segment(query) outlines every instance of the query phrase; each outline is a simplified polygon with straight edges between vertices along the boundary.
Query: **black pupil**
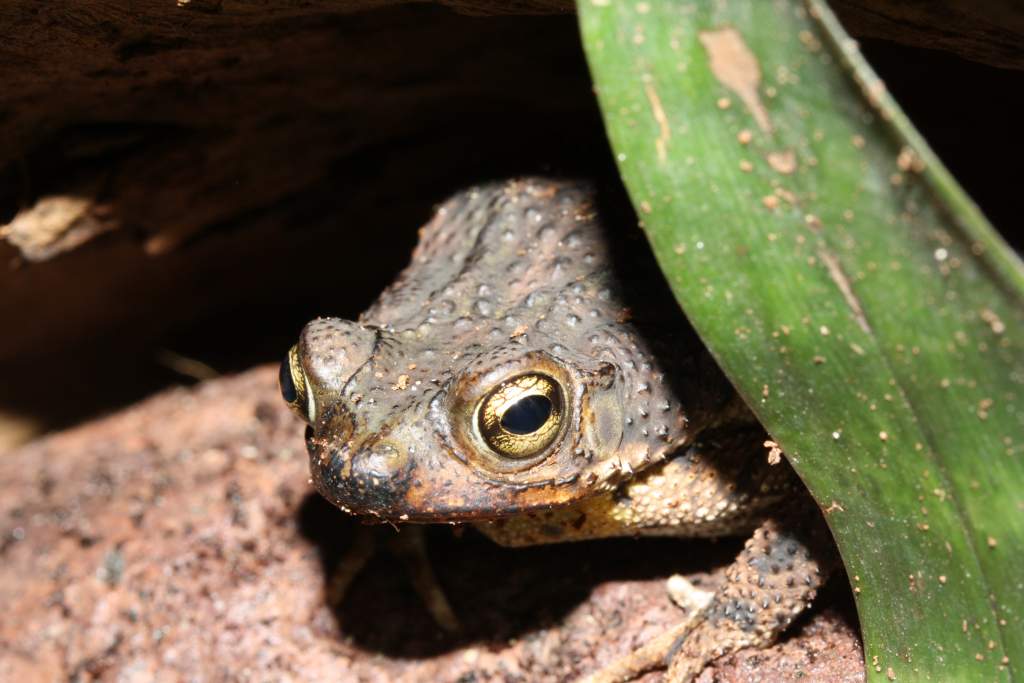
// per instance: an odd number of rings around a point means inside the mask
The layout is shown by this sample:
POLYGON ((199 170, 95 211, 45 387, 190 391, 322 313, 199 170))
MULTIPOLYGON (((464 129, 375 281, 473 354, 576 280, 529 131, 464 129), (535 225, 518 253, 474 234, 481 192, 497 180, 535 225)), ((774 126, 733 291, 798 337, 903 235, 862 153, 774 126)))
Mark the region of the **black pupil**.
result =
POLYGON ((533 433, 545 424, 552 411, 551 401, 546 397, 539 395, 531 395, 521 399, 508 409, 501 418, 501 426, 509 432, 522 435, 533 433))
POLYGON ((279 383, 282 396, 286 403, 294 403, 297 399, 297 392, 291 374, 289 357, 286 355, 280 366, 279 373, 279 383))

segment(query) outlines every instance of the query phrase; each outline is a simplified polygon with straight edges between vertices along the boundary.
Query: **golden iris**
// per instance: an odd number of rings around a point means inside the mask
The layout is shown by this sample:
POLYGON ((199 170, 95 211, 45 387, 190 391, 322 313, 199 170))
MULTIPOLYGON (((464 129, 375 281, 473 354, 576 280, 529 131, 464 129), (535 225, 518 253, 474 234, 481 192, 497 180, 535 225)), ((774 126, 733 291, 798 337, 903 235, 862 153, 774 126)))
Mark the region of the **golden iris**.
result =
POLYGON ((480 435, 488 446, 499 455, 510 458, 527 458, 538 454, 550 445, 559 433, 563 418, 563 397, 559 384, 552 378, 544 374, 532 373, 518 376, 504 381, 491 391, 478 405, 477 422, 480 435))
POLYGON ((305 376, 302 370, 298 354, 297 346, 292 346, 282 363, 279 372, 279 385, 283 399, 292 409, 305 419, 310 420, 307 398, 305 376))

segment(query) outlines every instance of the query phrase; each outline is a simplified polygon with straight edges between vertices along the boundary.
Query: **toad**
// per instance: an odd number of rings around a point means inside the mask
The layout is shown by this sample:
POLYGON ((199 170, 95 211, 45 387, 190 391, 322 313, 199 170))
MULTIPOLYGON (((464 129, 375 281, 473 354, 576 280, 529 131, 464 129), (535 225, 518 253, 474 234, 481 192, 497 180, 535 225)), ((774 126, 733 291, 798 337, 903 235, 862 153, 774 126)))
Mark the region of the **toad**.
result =
POLYGON ((522 178, 463 191, 443 204, 421 232, 411 263, 356 322, 324 317, 308 323, 283 363, 280 378, 283 397, 308 424, 306 439, 313 483, 322 495, 343 510, 367 520, 392 523, 469 523, 499 544, 515 546, 620 536, 749 537, 721 587, 680 626, 589 678, 594 681, 622 680, 665 662, 669 681, 691 681, 707 663, 738 648, 768 646, 810 604, 833 562, 829 536, 819 513, 786 463, 769 463, 764 432, 712 360, 678 308, 643 240, 602 217, 593 189, 582 183, 522 178))

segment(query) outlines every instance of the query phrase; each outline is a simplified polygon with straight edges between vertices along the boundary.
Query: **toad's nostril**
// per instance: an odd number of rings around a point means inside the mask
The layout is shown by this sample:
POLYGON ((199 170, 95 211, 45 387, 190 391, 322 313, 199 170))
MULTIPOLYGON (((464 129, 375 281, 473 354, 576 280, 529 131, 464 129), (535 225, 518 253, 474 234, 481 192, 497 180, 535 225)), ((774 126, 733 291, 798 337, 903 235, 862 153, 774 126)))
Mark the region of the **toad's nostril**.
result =
POLYGON ((363 452, 358 459, 358 468, 361 473, 368 476, 385 478, 393 476, 397 471, 401 470, 406 463, 406 459, 400 451, 390 444, 386 443, 374 444, 369 450, 363 452))

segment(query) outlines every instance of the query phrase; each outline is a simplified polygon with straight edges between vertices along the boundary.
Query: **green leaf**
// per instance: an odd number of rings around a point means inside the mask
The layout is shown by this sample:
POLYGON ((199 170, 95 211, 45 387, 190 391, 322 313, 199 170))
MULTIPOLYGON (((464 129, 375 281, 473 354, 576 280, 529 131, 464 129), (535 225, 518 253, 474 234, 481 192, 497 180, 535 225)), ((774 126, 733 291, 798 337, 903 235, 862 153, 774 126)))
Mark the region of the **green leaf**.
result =
POLYGON ((854 588, 865 641, 869 678, 904 680, 1009 680, 1024 667, 1024 382, 1024 269, 905 118, 822 2, 709 0, 632 2, 581 0, 579 8, 583 38, 612 146, 638 215, 677 298, 709 347, 825 510, 854 588))

